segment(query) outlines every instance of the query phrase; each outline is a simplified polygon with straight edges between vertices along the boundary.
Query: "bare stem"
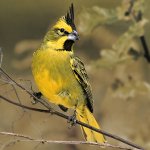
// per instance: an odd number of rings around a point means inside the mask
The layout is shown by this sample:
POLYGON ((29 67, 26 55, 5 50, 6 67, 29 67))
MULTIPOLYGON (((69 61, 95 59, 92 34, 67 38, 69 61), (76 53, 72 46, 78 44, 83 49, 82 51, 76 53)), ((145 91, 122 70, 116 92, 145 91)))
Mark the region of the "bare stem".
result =
MULTIPOLYGON (((130 5, 126 13, 125 14, 125 15, 129 15, 132 14, 135 21, 138 22, 142 20, 143 16, 142 12, 141 11, 140 9, 138 13, 138 14, 135 15, 133 12, 133 8, 135 1, 136 0, 130 0, 130 5)), ((144 52, 144 56, 149 63, 150 63, 150 51, 148 47, 148 45, 146 41, 146 39, 144 35, 141 35, 139 38, 141 42, 141 44, 143 48, 144 52)))
MULTIPOLYGON (((69 116, 66 115, 57 111, 53 110, 47 102, 43 100, 39 99, 32 93, 27 89, 20 84, 18 83, 13 79, 1 68, 0 67, 0 72, 4 77, 8 79, 8 83, 11 84, 15 85, 26 92, 28 94, 32 97, 36 99, 39 102, 46 108, 48 109, 46 110, 44 110, 30 107, 23 105, 19 103, 17 103, 4 97, 1 95, 0 94, 0 98, 10 103, 18 106, 24 108, 29 109, 34 111, 43 112, 54 114, 62 118, 69 120, 69 116)), ((106 136, 117 140, 121 142, 131 146, 138 149, 143 150, 145 149, 141 147, 120 137, 109 133, 105 131, 101 130, 89 125, 84 123, 77 120, 76 119, 76 123, 80 125, 90 129, 94 131, 102 134, 106 136)))
MULTIPOLYGON (((133 148, 128 148, 120 146, 108 144, 109 143, 105 143, 103 144, 94 142, 78 141, 60 141, 54 140, 38 139, 34 138, 29 136, 16 133, 8 132, 0 132, 1 135, 16 137, 17 139, 18 140, 13 140, 12 142, 10 141, 9 143, 26 142, 36 142, 44 144, 58 144, 73 145, 90 145, 99 147, 104 148, 120 149, 129 150, 133 150, 133 148)), ((2 145, 2 147, 7 147, 3 145, 2 145)), ((7 146, 9 145, 7 142, 7 146)))

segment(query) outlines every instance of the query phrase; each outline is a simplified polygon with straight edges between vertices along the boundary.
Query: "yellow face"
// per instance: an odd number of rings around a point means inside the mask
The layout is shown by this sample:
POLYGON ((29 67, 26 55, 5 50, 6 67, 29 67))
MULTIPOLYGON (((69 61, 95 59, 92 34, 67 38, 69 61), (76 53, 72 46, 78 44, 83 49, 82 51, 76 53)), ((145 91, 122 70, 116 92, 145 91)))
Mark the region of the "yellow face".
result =
MULTIPOLYGON (((53 29, 60 29, 58 30, 65 29, 63 30, 69 33, 71 33, 73 31, 72 27, 65 22, 63 18, 62 18, 54 25, 53 29)), ((62 32, 61 31, 61 33, 62 33, 62 32)))
POLYGON ((58 21, 51 29, 47 34, 45 38, 46 45, 52 49, 57 50, 64 50, 71 51, 72 46, 75 41, 76 39, 77 41, 78 36, 76 31, 70 26, 72 25, 67 24, 67 23, 63 17, 58 20, 58 21))

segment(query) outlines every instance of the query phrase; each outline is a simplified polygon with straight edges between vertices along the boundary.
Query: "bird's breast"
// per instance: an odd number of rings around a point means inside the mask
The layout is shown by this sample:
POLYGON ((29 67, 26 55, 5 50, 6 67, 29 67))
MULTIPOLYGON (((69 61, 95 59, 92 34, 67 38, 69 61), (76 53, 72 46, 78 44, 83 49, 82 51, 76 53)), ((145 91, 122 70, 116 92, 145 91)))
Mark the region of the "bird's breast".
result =
POLYGON ((70 66, 70 55, 66 52, 54 51, 40 51, 36 54, 34 55, 32 67, 33 75, 37 85, 39 89, 44 95, 46 97, 49 99, 51 99, 52 102, 57 103, 63 103, 58 101, 58 96, 56 101, 56 95, 59 95, 62 91, 66 91, 70 93, 72 95, 72 99, 78 98, 77 97, 76 93, 80 94, 81 90, 79 86, 79 84, 75 77, 73 72, 70 66))

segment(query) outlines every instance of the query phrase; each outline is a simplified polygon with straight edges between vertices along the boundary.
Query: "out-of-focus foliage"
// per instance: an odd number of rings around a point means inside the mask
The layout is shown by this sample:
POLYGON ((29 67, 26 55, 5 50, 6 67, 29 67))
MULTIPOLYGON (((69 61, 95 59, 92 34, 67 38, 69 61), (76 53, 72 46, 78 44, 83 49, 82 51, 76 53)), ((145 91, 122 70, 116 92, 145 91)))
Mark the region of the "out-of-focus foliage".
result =
MULTIPOLYGON (((90 32, 98 26, 103 26, 107 24, 111 25, 112 24, 116 22, 122 21, 123 22, 130 21, 128 28, 125 32, 118 37, 117 41, 113 44, 111 49, 101 49, 100 52, 100 58, 92 63, 94 67, 109 69, 113 69, 117 67, 117 65, 124 64, 124 65, 128 64, 128 63, 136 60, 140 57, 141 57, 143 52, 140 51, 138 47, 137 43, 135 39, 140 37, 140 36, 144 35, 144 28, 148 20, 144 18, 140 21, 136 21, 134 17, 138 16, 138 12, 144 13, 144 0, 138 1, 140 0, 135 0, 132 6, 131 1, 132 0, 127 0, 122 2, 121 6, 117 7, 116 8, 111 10, 98 7, 94 7, 90 9, 82 11, 79 26, 83 33, 87 33, 90 34, 90 32), (85 25, 86 24, 89 26, 84 27, 85 25)), ((150 84, 142 81, 134 80, 131 82, 127 82, 127 81, 120 87, 114 92, 115 98, 117 94, 117 96, 120 97, 127 99, 130 97, 134 97, 138 93, 149 93, 150 91, 150 84)))
POLYGON ((144 5, 144 1, 146 0, 139 0, 141 1, 137 0, 123 0, 121 6, 116 8, 116 12, 118 17, 118 20, 122 20, 127 21, 133 19, 133 16, 132 16, 134 12, 134 15, 136 15, 140 12, 139 11, 143 14, 145 9, 144 5))
POLYGON ((120 37, 114 45, 113 43, 112 49, 107 49, 101 50, 101 54, 100 52, 101 58, 96 62, 97 66, 111 68, 118 64, 119 63, 123 63, 123 62, 131 60, 134 56, 130 55, 130 52, 129 52, 131 48, 136 48, 136 46, 134 40, 135 37, 138 37, 144 34, 144 26, 147 21, 143 19, 143 20, 137 23, 135 23, 129 27, 128 31, 127 31, 122 35, 120 37))
MULTIPOLYGON (((141 1, 137 0, 134 1, 134 6, 133 4, 131 8, 131 0, 124 0, 121 5, 111 10, 102 8, 98 6, 86 9, 81 12, 81 17, 79 20, 79 29, 83 35, 87 36, 91 35, 97 37, 107 40, 110 37, 105 37, 102 31, 108 29, 110 36, 112 36, 113 32, 109 27, 118 25, 118 30, 123 28, 122 33, 118 34, 116 39, 111 41, 113 46, 107 48, 107 44, 104 48, 99 48, 99 57, 96 61, 92 61, 88 68, 90 72, 94 72, 91 74, 98 74, 102 80, 98 85, 95 80, 96 87, 101 86, 101 90, 105 93, 102 99, 102 104, 101 109, 106 112, 103 114, 105 119, 107 115, 109 119, 115 116, 119 118, 123 118, 120 125, 120 122, 112 120, 111 125, 120 128, 120 126, 124 126, 124 133, 129 137, 134 137, 139 142, 144 144, 146 148, 149 148, 149 142, 148 142, 150 138, 149 133, 149 129, 150 121, 148 113, 150 113, 148 106, 150 106, 150 85, 148 81, 149 70, 149 65, 146 61, 143 56, 143 49, 140 45, 139 37, 145 34, 145 25, 147 24, 148 20, 143 16, 145 12, 145 5, 146 1, 142 0, 141 1), (139 13, 139 11, 142 15, 142 20, 136 20, 139 13), (139 118, 146 118, 148 119, 145 124, 141 126, 139 124, 143 123, 144 119, 139 118), (98 73, 97 69, 101 69, 101 73, 98 73), (103 88, 107 86, 106 91, 103 88), (93 35, 94 30, 96 30, 95 34, 93 35), (133 128, 128 129, 129 126, 133 128), (106 79, 108 81, 103 81, 106 79), (118 111, 115 113, 116 109, 118 111), (109 111, 109 115, 107 114, 109 111), (141 117, 134 117, 139 116, 141 117)), ((100 46, 103 43, 99 43, 100 46)), ((108 122, 104 119, 107 122, 106 126, 108 122)))
MULTIPOLYGON (((74 1, 76 25, 80 36, 80 40, 75 45, 74 51, 76 55, 80 57, 83 61, 87 70, 92 88, 94 100, 94 114, 97 120, 101 123, 102 129, 123 137, 142 146, 146 149, 150 149, 150 116, 150 66, 143 56, 143 50, 140 43, 139 36, 145 34, 148 45, 150 37, 149 24, 146 20, 150 20, 149 10, 150 6, 150 1, 142 0, 131 0, 135 2, 132 9, 131 14, 127 15, 130 5, 130 0, 88 0, 84 1, 77 0, 74 1), (137 23, 133 18, 139 11, 143 12, 143 19, 137 23)), ((0 31, 0 39, 3 49, 4 57, 2 67, 17 81, 22 83, 26 88, 31 89, 30 79, 33 84, 33 90, 38 91, 34 82, 30 68, 33 53, 38 47, 49 25, 52 26, 58 18, 65 14, 70 4, 69 0, 58 0, 54 1, 46 0, 38 0, 35 4, 35 0, 28 0, 24 1, 16 0, 0 0, 0 14, 1 18, 0 31)), ((9 131, 28 135, 39 138, 43 138, 53 140, 83 140, 80 130, 77 126, 69 130, 67 122, 55 116, 32 112, 19 109, 5 102, 0 101, 0 127, 1 131, 9 131)), ((53 149, 57 150, 61 149, 68 150, 80 150, 84 149, 91 150, 94 148, 89 146, 59 145, 52 145, 29 143, 23 143, 10 145, 7 149, 18 150, 24 150, 28 149, 45 150, 53 149)), ((13 88, 0 82, 0 93, 14 100, 18 101, 13 88)), ((31 100, 23 91, 16 89, 22 103, 32 106, 31 100)), ((0 145, 14 139, 0 136, 0 145)), ((110 142, 120 145, 120 142, 106 138, 110 142)), ((56 106, 51 104, 54 109, 61 110, 56 106)), ((40 108, 40 103, 35 105, 40 108)), ((68 114, 71 115, 70 111, 68 114)))
POLYGON ((127 12, 130 7, 131 4, 130 3, 131 0, 123 0, 121 5, 120 6, 115 8, 116 9, 107 9, 96 6, 92 7, 93 8, 88 8, 83 10, 80 15, 78 29, 81 33, 86 35, 90 33, 96 26, 110 24, 114 23, 118 21, 128 21, 132 19, 133 18, 132 14, 137 15, 139 11, 144 12, 144 0, 135 0, 134 5, 133 5, 131 13, 128 15, 126 15, 127 12))
POLYGON ((146 18, 141 20, 142 21, 136 22, 135 22, 133 18, 138 15, 139 11, 142 13, 144 12, 144 0, 138 1, 140 0, 135 0, 135 1, 131 10, 131 12, 129 8, 133 5, 130 4, 132 0, 126 0, 128 1, 123 1, 121 6, 111 10, 98 7, 94 7, 90 9, 90 8, 81 12, 81 16, 79 22, 79 30, 84 34, 90 34, 90 33, 95 27, 103 25, 110 24, 110 25, 116 22, 121 21, 131 20, 133 22, 132 23, 129 27, 129 28, 124 34, 120 36, 116 42, 112 45, 112 49, 102 49, 100 53, 101 58, 96 62, 97 66, 109 68, 111 68, 120 63, 131 60, 132 56, 129 54, 132 54, 128 51, 132 49, 130 48, 136 49, 136 45, 134 41, 134 38, 138 37, 144 34, 144 27, 147 22, 146 18), (128 12, 129 10, 129 14, 125 14, 128 12))
POLYGON ((22 70, 26 69, 31 65, 32 61, 31 52, 32 50, 36 50, 39 46, 41 41, 39 40, 23 40, 16 44, 15 49, 14 47, 15 58, 13 58, 12 63, 12 65, 14 69, 22 70))
POLYGON ((116 21, 117 20, 116 11, 114 10, 110 10, 102 8, 100 8, 96 6, 93 6, 95 7, 85 9, 85 10, 82 11, 80 15, 78 29, 80 33, 85 34, 85 35, 90 34, 91 31, 98 25, 110 24, 116 21))
POLYGON ((146 83, 148 82, 136 80, 129 76, 127 81, 125 83, 121 81, 118 79, 116 79, 112 85, 112 88, 114 92, 113 93, 113 97, 116 98, 121 98, 126 100, 130 99, 130 100, 138 95, 143 95, 148 94, 150 97, 150 84, 146 83))

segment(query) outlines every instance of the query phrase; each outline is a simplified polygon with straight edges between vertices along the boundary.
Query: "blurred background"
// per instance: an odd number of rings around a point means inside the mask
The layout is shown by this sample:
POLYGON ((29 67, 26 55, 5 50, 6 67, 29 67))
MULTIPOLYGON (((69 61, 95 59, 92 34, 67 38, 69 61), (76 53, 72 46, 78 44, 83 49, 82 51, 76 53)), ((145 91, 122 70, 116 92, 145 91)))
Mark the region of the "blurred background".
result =
MULTIPOLYGON (((22 84, 25 88, 31 89, 31 81, 33 90, 37 91, 36 86, 34 83, 30 66, 33 52, 39 47, 42 40, 49 27, 55 23, 59 17, 65 15, 72 1, 74 3, 76 24, 81 39, 75 45, 75 54, 81 58, 85 64, 90 80, 92 86, 94 101, 94 114, 96 118, 101 124, 103 130, 115 134, 144 147, 150 150, 150 65, 143 56, 143 49, 138 37, 144 34, 147 40, 148 46, 150 47, 149 41, 150 37, 149 23, 150 17, 149 11, 150 1, 136 1, 132 14, 136 14, 139 10, 144 14, 142 22, 135 23, 132 16, 126 16, 124 15, 129 6, 129 0, 88 0, 84 1, 76 0, 54 0, 56 1, 48 0, 0 0, 0 46, 4 53, 2 68, 18 82, 22 84)), ((14 132, 27 135, 37 138, 42 138, 52 140, 83 140, 82 134, 78 125, 70 129, 67 121, 56 116, 33 112, 19 108, 0 100, 0 131, 14 132)), ((99 149, 95 147, 84 145, 70 145, 46 144, 27 142, 29 143, 21 142, 6 146, 5 149, 12 150, 20 150, 32 149, 41 150, 56 149, 66 150, 99 149)), ((0 81, 0 94, 4 95, 11 99, 18 101, 13 87, 0 81)), ((22 91, 16 88, 17 93, 22 103, 32 106, 32 99, 22 91)), ((6 136, 0 136, 0 146, 14 139, 6 136)), ((124 145, 120 143, 107 137, 108 142, 113 144, 124 145)), ((61 111, 57 106, 52 105, 53 108, 61 111)), ((34 106, 41 108, 40 103, 34 106)))

